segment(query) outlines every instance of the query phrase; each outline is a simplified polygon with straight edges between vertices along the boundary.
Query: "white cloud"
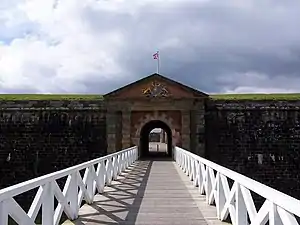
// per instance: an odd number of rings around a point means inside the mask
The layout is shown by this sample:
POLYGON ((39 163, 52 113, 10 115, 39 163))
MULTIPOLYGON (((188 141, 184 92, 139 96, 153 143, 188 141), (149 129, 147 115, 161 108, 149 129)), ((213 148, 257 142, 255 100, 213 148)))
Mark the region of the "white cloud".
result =
MULTIPOLYGON (((91 29, 85 23, 91 22, 80 16, 86 7, 93 7, 98 1, 67 0, 55 3, 51 0, 44 1, 34 0, 19 3, 17 17, 21 14, 23 19, 20 23, 36 26, 36 30, 32 33, 21 38, 12 39, 8 44, 0 44, 0 81, 5 88, 13 89, 17 89, 24 85, 29 85, 36 86, 39 92, 73 92, 77 91, 82 92, 88 91, 86 87, 80 83, 82 80, 95 79, 95 77, 108 79, 117 78, 122 72, 122 70, 115 60, 118 49, 122 47, 122 34, 117 30, 112 30, 100 33, 91 29), (26 18, 22 15, 26 13, 26 18)), ((5 19, 5 26, 9 26, 13 30, 14 17, 7 15, 5 19)), ((13 9, 11 13, 16 13, 13 9)))
POLYGON ((243 2, 236 0, 188 0, 37 0, 0 0, 0 93, 29 91, 41 93, 84 92, 104 92, 124 82, 155 72, 156 66, 151 57, 153 52, 159 49, 162 55, 161 70, 163 74, 185 81, 195 87, 227 92, 272 91, 300 91, 296 85, 299 75, 299 46, 300 33, 298 27, 300 19, 300 5, 297 0, 287 0, 282 3, 270 0, 261 2, 253 0, 243 2))

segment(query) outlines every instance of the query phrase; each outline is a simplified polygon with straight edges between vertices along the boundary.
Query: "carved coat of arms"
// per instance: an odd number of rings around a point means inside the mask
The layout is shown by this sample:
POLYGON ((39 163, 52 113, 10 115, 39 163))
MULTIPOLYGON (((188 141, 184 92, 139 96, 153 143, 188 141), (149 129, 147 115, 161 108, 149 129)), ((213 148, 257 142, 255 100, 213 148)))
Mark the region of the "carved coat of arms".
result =
POLYGON ((169 94, 168 90, 166 88, 163 84, 156 82, 152 82, 151 86, 146 88, 143 90, 143 94, 147 96, 148 97, 167 97, 169 94))

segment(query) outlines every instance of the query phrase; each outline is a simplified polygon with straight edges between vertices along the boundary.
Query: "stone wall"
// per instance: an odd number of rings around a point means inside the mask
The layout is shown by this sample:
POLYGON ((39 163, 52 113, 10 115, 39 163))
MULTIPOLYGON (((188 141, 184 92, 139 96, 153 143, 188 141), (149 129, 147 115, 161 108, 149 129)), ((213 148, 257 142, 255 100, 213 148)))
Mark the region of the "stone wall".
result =
POLYGON ((245 175, 265 184, 294 197, 300 199, 300 116, 300 101, 277 102, 273 101, 264 101, 254 102, 240 101, 236 102, 232 101, 212 101, 207 105, 206 114, 206 157, 215 162, 245 175))
POLYGON ((0 189, 29 179, 59 170, 105 155, 107 146, 106 139, 106 125, 105 112, 102 102, 51 101, 19 101, 17 102, 0 102, 0 189))
MULTIPOLYGON (((205 108, 199 108, 201 113, 199 118, 192 112, 191 124, 194 125, 192 133, 197 134, 197 140, 205 149, 205 156, 209 159, 261 182, 283 192, 300 199, 300 105, 300 101, 277 102, 271 101, 208 101, 205 108), (205 122, 203 118, 203 110, 205 110, 205 122), (203 136, 203 126, 205 131, 203 136)), ((106 154, 108 144, 106 138, 107 126, 106 109, 103 101, 8 101, 0 103, 0 189, 38 176, 62 169, 106 154)), ((120 132, 114 135, 120 140, 114 145, 114 149, 121 149, 122 115, 116 115, 116 123, 114 128, 120 132)), ((196 151, 203 156, 203 151, 196 151)))

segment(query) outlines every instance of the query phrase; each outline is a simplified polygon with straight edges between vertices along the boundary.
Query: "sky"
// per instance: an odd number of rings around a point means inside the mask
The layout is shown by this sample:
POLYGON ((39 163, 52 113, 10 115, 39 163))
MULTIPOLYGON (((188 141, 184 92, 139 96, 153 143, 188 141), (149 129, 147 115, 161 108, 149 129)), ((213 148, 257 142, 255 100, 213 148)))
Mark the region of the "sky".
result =
POLYGON ((152 57, 153 53, 160 50, 160 74, 207 93, 257 93, 300 92, 300 0, 294 0, 221 0, 41 0, 0 0, 0 93, 87 93, 104 94, 117 88, 156 72, 156 62, 152 57))

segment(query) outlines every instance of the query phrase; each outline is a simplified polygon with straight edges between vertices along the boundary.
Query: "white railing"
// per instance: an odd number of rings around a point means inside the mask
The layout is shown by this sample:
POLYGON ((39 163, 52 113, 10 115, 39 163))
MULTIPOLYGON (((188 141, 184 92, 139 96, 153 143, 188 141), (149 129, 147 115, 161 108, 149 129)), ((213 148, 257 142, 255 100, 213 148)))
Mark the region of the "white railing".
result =
POLYGON ((115 153, 56 172, 14 185, 10 187, 0 190, 0 225, 8 225, 8 216, 13 218, 17 224, 34 225, 36 218, 41 207, 42 207, 42 225, 57 225, 61 218, 63 211, 71 221, 78 217, 78 212, 83 199, 89 204, 93 203, 93 199, 98 189, 99 194, 103 192, 105 185, 109 185, 111 181, 116 179, 118 175, 139 158, 138 157, 137 147, 133 147, 115 153), (39 188, 28 212, 25 212, 13 197, 36 188, 39 188), (65 177, 67 178, 62 192, 56 181, 65 177), (58 200, 58 205, 54 209, 54 198, 58 200), (80 173, 84 169, 84 174, 83 179, 80 173))
POLYGON ((299 225, 295 217, 296 216, 300 217, 300 201, 283 193, 233 171, 198 156, 178 147, 175 147, 174 152, 174 160, 189 177, 195 186, 199 188, 199 192, 206 195, 206 202, 211 205, 215 203, 218 218, 223 221, 229 216, 233 225, 245 225, 249 224, 248 217, 250 221, 250 224, 261 225, 268 223, 271 225, 299 225), (264 203, 258 211, 257 211, 252 198, 251 191, 259 195, 265 199, 264 203), (231 190, 228 182, 228 178, 234 181, 231 190))

